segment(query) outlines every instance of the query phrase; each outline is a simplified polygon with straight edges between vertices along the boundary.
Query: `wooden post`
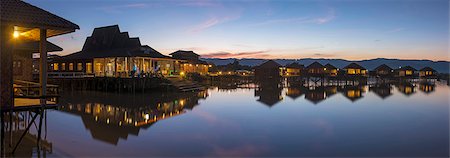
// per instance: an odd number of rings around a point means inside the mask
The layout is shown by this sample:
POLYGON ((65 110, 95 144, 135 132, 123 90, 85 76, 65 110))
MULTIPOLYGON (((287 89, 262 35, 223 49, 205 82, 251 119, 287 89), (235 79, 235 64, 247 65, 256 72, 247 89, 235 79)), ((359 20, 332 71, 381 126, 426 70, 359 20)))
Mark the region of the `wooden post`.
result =
POLYGON ((40 65, 39 80, 41 88, 40 89, 40 96, 44 96, 46 95, 47 83, 47 55, 46 40, 47 30, 41 27, 40 32, 39 50, 40 54, 40 65))
POLYGON ((13 59, 12 55, 13 51, 13 47, 12 35, 14 31, 14 26, 10 25, 1 25, 0 34, 0 107, 11 107, 11 109, 14 105, 13 100, 13 70, 12 65, 13 59))

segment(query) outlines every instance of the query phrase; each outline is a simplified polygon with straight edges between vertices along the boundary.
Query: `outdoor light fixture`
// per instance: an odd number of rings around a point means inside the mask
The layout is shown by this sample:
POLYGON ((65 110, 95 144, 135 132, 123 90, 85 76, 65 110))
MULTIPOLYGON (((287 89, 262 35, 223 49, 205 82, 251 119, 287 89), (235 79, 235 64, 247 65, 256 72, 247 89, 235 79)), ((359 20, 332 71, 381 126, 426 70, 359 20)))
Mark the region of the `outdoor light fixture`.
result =
POLYGON ((14 31, 13 33, 13 37, 16 38, 18 38, 20 34, 19 33, 18 31, 14 31))

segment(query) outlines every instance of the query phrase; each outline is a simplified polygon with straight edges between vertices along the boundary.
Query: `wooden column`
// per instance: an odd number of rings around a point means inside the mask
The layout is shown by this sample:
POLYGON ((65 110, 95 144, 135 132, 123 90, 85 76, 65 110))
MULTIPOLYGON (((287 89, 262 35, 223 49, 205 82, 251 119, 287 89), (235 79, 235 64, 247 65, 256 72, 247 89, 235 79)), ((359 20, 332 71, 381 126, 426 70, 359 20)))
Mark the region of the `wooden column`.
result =
POLYGON ((39 82, 41 87, 40 90, 40 95, 43 96, 48 95, 46 94, 47 84, 47 67, 48 69, 47 62, 47 49, 46 40, 47 30, 41 27, 40 32, 39 50, 40 54, 40 62, 39 82))
POLYGON ((13 56, 12 58, 13 48, 13 42, 12 35, 14 30, 14 26, 8 25, 1 25, 0 32, 0 106, 3 107, 13 107, 13 71, 12 64, 13 56))

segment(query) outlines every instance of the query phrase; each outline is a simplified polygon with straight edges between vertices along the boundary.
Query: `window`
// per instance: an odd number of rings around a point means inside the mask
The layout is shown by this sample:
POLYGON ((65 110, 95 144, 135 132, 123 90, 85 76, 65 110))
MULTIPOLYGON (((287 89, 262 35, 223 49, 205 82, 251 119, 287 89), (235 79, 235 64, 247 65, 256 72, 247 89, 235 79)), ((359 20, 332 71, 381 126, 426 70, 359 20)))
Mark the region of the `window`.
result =
POLYGON ((82 71, 83 69, 83 64, 81 63, 77 63, 77 69, 78 71, 82 71))
POLYGON ((406 72, 406 75, 412 75, 412 70, 406 70, 405 74, 406 72))
POLYGON ((65 63, 61 63, 61 70, 64 71, 66 70, 66 64, 65 63))
POLYGON ((356 73, 355 69, 348 69, 347 73, 350 74, 355 74, 356 73))
POLYGON ((69 71, 73 71, 74 70, 73 67, 74 69, 74 64, 73 63, 69 63, 69 71))
POLYGON ((58 63, 54 63, 53 65, 53 69, 54 71, 58 71, 59 69, 59 64, 58 63))
POLYGON ((92 63, 86 63, 86 73, 92 73, 92 63))

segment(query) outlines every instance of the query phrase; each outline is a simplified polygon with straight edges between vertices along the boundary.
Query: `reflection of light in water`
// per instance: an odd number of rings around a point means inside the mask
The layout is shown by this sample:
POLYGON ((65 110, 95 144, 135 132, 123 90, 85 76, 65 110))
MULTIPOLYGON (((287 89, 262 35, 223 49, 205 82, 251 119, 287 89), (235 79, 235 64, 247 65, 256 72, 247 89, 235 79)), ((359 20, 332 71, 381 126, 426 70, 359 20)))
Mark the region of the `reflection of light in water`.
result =
POLYGON ((149 114, 145 114, 145 120, 148 120, 149 118, 149 114))

